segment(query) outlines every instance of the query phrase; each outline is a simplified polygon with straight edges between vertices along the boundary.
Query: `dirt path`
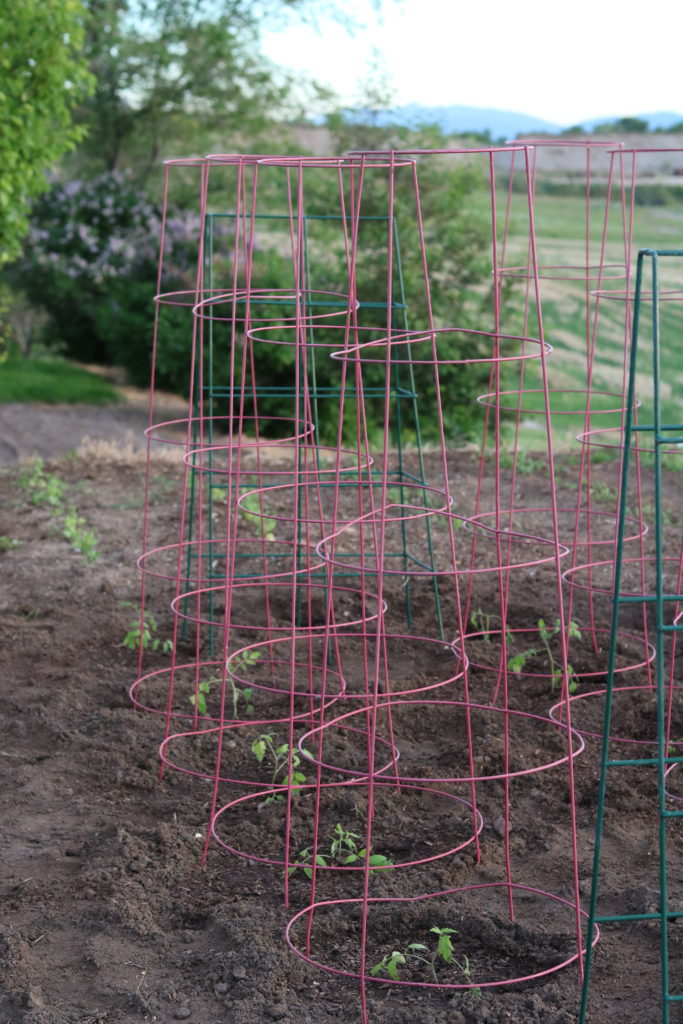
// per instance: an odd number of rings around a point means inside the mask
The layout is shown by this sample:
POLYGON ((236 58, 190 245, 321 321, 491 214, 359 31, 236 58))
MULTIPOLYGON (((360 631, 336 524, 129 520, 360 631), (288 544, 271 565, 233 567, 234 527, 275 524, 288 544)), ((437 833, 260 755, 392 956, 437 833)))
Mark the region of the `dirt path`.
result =
MULTIPOLYGON (((144 431, 149 422, 148 393, 144 390, 126 387, 121 389, 122 403, 110 406, 29 404, 9 403, 0 404, 0 464, 13 464, 25 457, 57 458, 82 446, 84 442, 91 441, 119 446, 126 445, 136 449, 144 448, 144 431)), ((186 405, 183 400, 172 396, 161 396, 156 408, 163 418, 179 418, 186 414, 186 405)))

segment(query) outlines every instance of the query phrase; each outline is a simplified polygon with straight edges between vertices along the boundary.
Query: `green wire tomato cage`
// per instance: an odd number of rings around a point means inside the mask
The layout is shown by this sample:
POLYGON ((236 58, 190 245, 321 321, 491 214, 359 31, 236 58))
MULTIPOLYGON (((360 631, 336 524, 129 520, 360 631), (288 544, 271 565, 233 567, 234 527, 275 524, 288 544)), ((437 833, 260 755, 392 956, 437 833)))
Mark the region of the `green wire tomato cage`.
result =
MULTIPOLYGON (((661 1017, 649 1016, 648 1021, 670 1024, 672 1005, 683 1002, 683 993, 671 992, 669 930, 671 923, 683 916, 683 909, 672 909, 667 862, 668 828, 683 817, 683 810, 672 807, 672 797, 667 791, 667 774, 683 760, 683 755, 672 755, 669 732, 669 706, 673 696, 673 661, 667 674, 667 657, 672 658, 674 652, 666 648, 683 629, 681 610, 681 560, 679 554, 675 592, 667 592, 665 580, 666 563, 672 560, 666 556, 665 517, 663 503, 662 457, 683 452, 683 424, 663 422, 662 399, 663 381, 660 363, 661 316, 660 260, 683 259, 683 250, 663 250, 643 249, 638 254, 629 372, 628 397, 624 424, 619 511, 615 553, 609 654, 606 685, 594 854, 588 932, 592 934, 595 925, 653 922, 659 925, 660 993, 661 1017), (598 913, 599 882, 609 776, 614 772, 642 766, 656 770, 657 779, 658 855, 658 902, 655 908, 636 913, 598 913), (632 605, 648 607, 654 621, 656 714, 656 756, 616 758, 610 754, 614 739, 611 735, 619 619, 623 610, 632 605), (624 545, 630 460, 632 455, 643 450, 651 454, 653 465, 654 505, 654 585, 652 593, 631 593, 624 588, 624 545), (653 390, 652 419, 650 423, 635 423, 633 415, 642 303, 651 301, 651 370, 653 390), (650 269, 649 291, 644 290, 643 281, 647 264, 650 269)), ((592 945, 586 942, 580 1024, 589 1019, 588 1005, 593 961, 592 945)))

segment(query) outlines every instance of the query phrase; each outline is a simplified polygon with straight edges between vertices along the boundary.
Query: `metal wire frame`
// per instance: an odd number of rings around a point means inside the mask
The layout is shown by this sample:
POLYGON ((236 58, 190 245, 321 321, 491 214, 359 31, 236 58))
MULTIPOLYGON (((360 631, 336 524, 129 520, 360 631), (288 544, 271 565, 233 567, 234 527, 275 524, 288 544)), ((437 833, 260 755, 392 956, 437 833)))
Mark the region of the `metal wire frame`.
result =
MULTIPOLYGON (((667 683, 665 641, 682 630, 679 609, 683 596, 680 586, 681 574, 679 566, 677 593, 665 592, 664 575, 665 561, 662 474, 662 456, 674 445, 683 444, 683 424, 663 422, 661 408, 661 330, 658 292, 660 259, 683 259, 683 250, 641 249, 638 255, 628 385, 628 398, 624 429, 619 512, 612 603, 612 616, 606 689, 591 894, 588 915, 588 928, 597 923, 622 923, 652 921, 659 923, 661 980, 660 993, 661 1024, 670 1024, 672 1005, 683 1002, 683 993, 671 993, 669 973, 669 924, 683 916, 683 910, 669 910, 667 850, 667 827, 670 822, 683 818, 683 811, 667 809, 666 772, 683 761, 683 754, 670 755, 668 717, 673 695, 673 674, 669 674, 667 683), (610 770, 646 766, 656 768, 658 793, 659 903, 657 910, 630 914, 597 913, 608 776, 610 770), (622 607, 635 604, 652 607, 655 614, 655 680, 657 700, 657 755, 645 757, 610 757, 611 725, 616 672, 615 665, 619 618, 622 607), (624 593, 621 589, 626 500, 629 480, 630 457, 633 441, 642 433, 654 451, 655 523, 655 593, 624 593), (634 423, 633 408, 637 363, 644 270, 646 262, 650 263, 652 316, 651 336, 652 352, 653 414, 652 423, 634 423), (672 622, 666 621, 666 610, 673 603, 675 615, 672 622)), ((588 1020, 593 951, 589 947, 585 954, 584 976, 580 1012, 580 1024, 588 1020)))
MULTIPOLYGON (((511 151, 495 149, 448 151, 470 159, 475 155, 484 161, 490 200, 492 265, 495 285, 492 291, 492 324, 489 329, 493 345, 487 359, 491 363, 492 391, 501 392, 501 342, 503 338, 500 267, 500 228, 496 195, 496 155, 503 152, 509 161, 511 151)), ((367 763, 364 767, 372 806, 372 790, 376 780, 382 779, 386 771, 381 755, 376 761, 379 715, 395 710, 395 701, 382 702, 387 672, 378 642, 374 659, 369 659, 365 669, 370 706, 354 713, 364 721, 363 727, 368 739, 367 763)), ((501 419, 500 408, 493 411, 491 434, 495 437, 493 521, 487 533, 495 538, 496 555, 487 568, 497 578, 504 625, 514 564, 506 556, 512 542, 506 518, 499 513, 503 507, 500 458, 501 419)), ((445 397, 441 388, 439 333, 431 311, 428 248, 419 219, 421 261, 427 299, 429 323, 423 337, 434 372, 436 397, 434 411, 439 427, 439 445, 441 480, 436 483, 458 500, 457 486, 450 478, 446 459, 447 447, 443 412, 445 397)), ((550 409, 540 306, 538 275, 533 274, 532 283, 540 342, 539 346, 547 429, 548 461, 548 498, 551 511, 552 536, 546 541, 552 551, 551 562, 555 571, 555 588, 560 620, 564 624, 562 606, 561 559, 568 550, 561 545, 558 533, 558 511, 554 485, 550 409)), ((460 555, 462 530, 456 535, 457 504, 450 514, 446 550, 450 555, 449 565, 444 565, 444 575, 453 591, 455 624, 458 638, 466 637, 468 617, 466 601, 472 579, 477 573, 474 550, 464 558, 460 555)), ((571 904, 577 952, 570 962, 581 961, 577 951, 582 951, 582 931, 585 918, 581 910, 578 889, 576 829, 573 781, 573 760, 583 745, 569 727, 564 738, 568 752, 565 761, 569 790, 569 846, 572 853, 572 876, 575 900, 571 904)), ((385 567, 384 544, 393 516, 409 518, 416 511, 387 501, 385 495, 367 521, 376 529, 377 539, 369 557, 370 569, 379 568, 376 590, 381 599, 390 571, 385 567)), ((373 902, 369 896, 370 868, 366 858, 361 897, 356 902, 361 911, 358 970, 351 975, 360 981, 362 1021, 367 1021, 366 985, 374 979, 367 968, 366 953, 369 908, 373 902)), ((506 896, 508 912, 513 920, 518 883, 514 882, 510 854, 510 773, 505 770, 501 774, 504 791, 505 880, 499 883, 506 896)), ((470 764, 473 760, 473 733, 471 721, 474 705, 469 693, 466 644, 457 639, 465 654, 460 692, 470 764)), ((501 725, 506 751, 509 757, 509 719, 514 713, 509 705, 507 657, 501 658, 501 678, 497 710, 501 712, 501 725)), ((301 955, 310 961, 311 930, 317 910, 324 905, 316 901, 316 873, 314 845, 310 905, 298 915, 307 925, 306 939, 300 946, 301 955)), ((571 723, 571 710, 568 703, 567 637, 563 634, 561 643, 562 689, 566 722, 571 723)), ((526 186, 524 195, 529 226, 530 244, 533 255, 533 208, 529 186, 529 153, 522 148, 526 186)), ((390 366, 390 353, 400 346, 400 333, 390 331, 380 354, 390 366)), ((335 539, 332 535, 317 549, 325 560, 333 562, 336 558, 335 539)), ((318 737, 323 735, 327 724, 334 722, 334 708, 321 709, 318 737)), ((470 801, 476 810, 476 787, 482 781, 471 768, 467 777, 470 787, 470 801)), ((356 360, 362 366, 361 350, 366 359, 368 346, 345 351, 344 360, 356 360)), ((373 820, 369 812, 363 836, 366 851, 372 846, 373 820)), ((381 467, 387 451, 388 423, 385 403, 384 439, 377 462, 381 467)), ((414 155, 409 152, 380 154, 391 161, 414 155)), ((419 218, 419 170, 414 170, 416 203, 419 218)), ((488 513, 480 494, 475 516, 488 513)), ((423 509, 421 514, 434 520, 441 512, 423 509)), ((382 613, 376 620, 377 636, 381 637, 382 613)), ((337 771, 341 765, 328 763, 327 768, 337 771)), ((485 533, 479 523, 473 534, 485 533)), ((389 277, 386 294, 391 294, 391 281, 389 277)), ((430 899, 430 893, 418 898, 430 899)), ((420 156, 434 156, 421 151, 420 156)), ((506 641, 503 625, 503 648, 506 641)), ((366 154, 376 158, 379 154, 366 154)))
MULTIPOLYGON (((330 172, 339 173, 340 161, 330 160, 269 157, 260 161, 253 157, 253 178, 250 189, 245 178, 242 202, 237 196, 235 212, 207 213, 205 228, 205 291, 209 296, 200 314, 207 322, 205 347, 206 361, 202 385, 196 388, 197 399, 208 415, 209 441, 216 410, 231 398, 227 389, 215 382, 214 366, 225 346, 214 342, 214 328, 218 320, 234 322, 238 320, 248 336, 259 323, 268 331, 268 323, 283 323, 295 304, 297 316, 307 321, 311 344, 304 351, 307 363, 309 415, 319 444, 319 403, 339 403, 339 387, 317 385, 316 361, 321 358, 314 339, 314 325, 348 316, 348 298, 314 291, 313 282, 316 273, 311 260, 310 228, 314 223, 323 222, 340 225, 348 235, 352 215, 343 209, 340 213, 310 214, 303 205, 299 210, 295 189, 295 178, 303 179, 308 169, 329 167, 330 172), (258 254, 254 255, 254 234, 257 228, 272 223, 280 224, 290 236, 292 264, 299 263, 301 299, 294 303, 292 298, 254 287, 250 278, 258 265, 258 254), (227 221, 233 223, 243 241, 245 277, 239 292, 215 294, 213 274, 215 225, 227 221), (258 196, 257 173, 277 166, 286 170, 287 213, 263 212, 258 196), (218 304, 242 308, 241 312, 218 316, 213 312, 218 304), (302 252, 296 252, 300 237, 302 252), (266 311, 280 316, 265 316, 266 311)), ((412 365, 394 368, 395 433, 396 461, 394 473, 399 481, 424 482, 425 478, 419 407, 412 365), (418 474, 409 473, 404 464, 404 429, 414 431, 418 463, 418 474), (401 412, 406 403, 409 413, 401 412)), ((396 262, 396 292, 391 301, 391 316, 395 326, 407 328, 408 320, 398 226, 395 217, 390 227, 386 216, 369 216, 355 213, 356 229, 373 220, 394 234, 393 249, 396 262)), ((256 410, 269 399, 277 399, 279 405, 290 404, 295 398, 292 385, 266 386, 252 376, 251 382, 242 382, 256 410)), ((195 477, 193 473, 190 492, 189 537, 191 541, 196 518, 195 477)), ((370 309, 384 308, 384 304, 357 300, 354 305, 357 316, 370 309)), ((408 587, 405 592, 407 622, 411 624, 411 595, 408 587)), ((435 586, 434 599, 437 617, 441 617, 439 595, 435 586)), ((404 543, 397 555, 405 561, 411 559, 404 543)), ((205 556, 212 562, 210 544, 205 556)), ((352 400, 352 389, 347 387, 345 393, 352 400)), ((370 389, 366 388, 365 397, 371 399, 370 389)), ((208 529, 210 535, 212 518, 209 514, 208 529)), ((222 485, 220 481, 215 488, 217 494, 222 485)), ((210 499, 215 489, 209 486, 210 499)), ((194 549, 188 547, 188 558, 194 549)), ((221 164, 229 158, 221 156, 221 164)))

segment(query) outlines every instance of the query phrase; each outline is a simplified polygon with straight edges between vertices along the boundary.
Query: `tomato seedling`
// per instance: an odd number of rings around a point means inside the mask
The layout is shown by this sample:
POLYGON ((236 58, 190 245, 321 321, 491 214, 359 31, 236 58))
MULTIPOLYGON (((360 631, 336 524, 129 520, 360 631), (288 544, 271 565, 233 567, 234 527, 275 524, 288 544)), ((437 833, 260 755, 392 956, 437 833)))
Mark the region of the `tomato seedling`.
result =
MULTIPOLYGON (((472 969, 470 959, 464 954, 460 960, 456 958, 454 946, 451 936, 458 934, 456 929, 442 928, 434 926, 428 932, 437 936, 436 948, 431 948, 427 944, 416 942, 408 944, 403 950, 395 950, 383 957, 381 961, 370 969, 370 974, 375 977, 385 972, 394 981, 399 980, 399 969, 411 962, 421 964, 429 970, 434 982, 438 984, 437 966, 441 964, 452 965, 458 970, 468 984, 472 982, 472 969)), ((471 991, 475 994, 480 994, 480 990, 474 986, 471 991)))
MULTIPOLYGON (((327 867, 331 865, 349 866, 361 864, 365 862, 367 851, 365 847, 359 848, 358 842, 360 838, 359 834, 346 829, 338 822, 329 838, 331 839, 329 849, 316 855, 315 862, 318 866, 327 867)), ((298 862, 289 867, 290 875, 300 867, 307 877, 311 878, 313 873, 311 865, 313 860, 312 852, 307 848, 300 851, 298 862)), ((393 862, 384 855, 370 853, 369 864, 371 868, 387 867, 393 866, 393 862)))
MULTIPOLYGON (((520 675, 526 663, 539 654, 545 654, 549 665, 551 682, 551 692, 554 693, 561 684, 563 674, 562 665, 555 659, 550 646, 552 639, 560 633, 561 627, 560 618, 555 619, 554 627, 547 626, 543 618, 538 619, 538 634, 542 644, 540 648, 531 648, 512 657, 508 661, 508 670, 520 675)), ((578 687, 578 679, 572 666, 568 664, 567 669, 569 693, 575 693, 578 687)), ((578 624, 570 620, 569 627, 569 637, 581 639, 581 634, 578 624)))

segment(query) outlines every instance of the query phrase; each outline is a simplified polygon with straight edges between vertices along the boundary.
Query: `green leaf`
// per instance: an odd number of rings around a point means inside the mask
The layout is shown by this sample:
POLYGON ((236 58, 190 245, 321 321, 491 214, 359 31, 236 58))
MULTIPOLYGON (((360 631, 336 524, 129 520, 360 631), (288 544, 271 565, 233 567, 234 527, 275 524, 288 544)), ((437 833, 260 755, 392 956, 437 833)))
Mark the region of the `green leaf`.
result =
POLYGON ((516 674, 520 674, 525 664, 526 664, 528 652, 524 652, 508 659, 508 669, 516 674))
POLYGON ((440 935, 438 940, 437 951, 445 963, 451 963, 453 956, 453 944, 449 935, 440 935))
POLYGON ((393 865, 393 863, 390 859, 385 856, 381 854, 371 854, 369 860, 369 864, 372 866, 386 866, 393 865))
POLYGON ((253 742, 251 749, 259 764, 263 761, 266 751, 266 744, 264 740, 259 738, 253 742))
POLYGON ((406 963, 405 957, 401 952, 394 951, 386 966, 390 977, 394 980, 398 980, 398 966, 406 963))

